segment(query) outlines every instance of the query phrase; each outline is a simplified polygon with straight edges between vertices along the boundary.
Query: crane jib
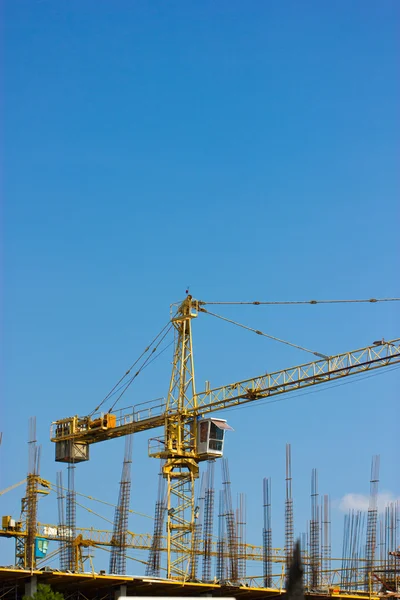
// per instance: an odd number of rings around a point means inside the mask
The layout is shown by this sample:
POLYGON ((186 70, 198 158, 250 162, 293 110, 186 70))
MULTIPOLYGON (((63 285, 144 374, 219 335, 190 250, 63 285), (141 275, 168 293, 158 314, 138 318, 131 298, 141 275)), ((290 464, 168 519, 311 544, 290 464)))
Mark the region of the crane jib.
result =
MULTIPOLYGON (((354 375, 393 365, 400 362, 400 340, 396 339, 389 342, 382 342, 350 352, 257 377, 195 394, 190 403, 180 414, 181 422, 187 422, 198 416, 289 392, 354 375)), ((52 441, 73 440, 86 445, 134 433, 164 426, 167 417, 172 418, 178 414, 177 409, 167 411, 165 404, 158 404, 155 411, 150 410, 141 415, 133 406, 120 416, 107 413, 98 417, 73 417, 54 422, 52 426, 52 441)), ((80 458, 76 455, 75 460, 80 458)))
POLYGON ((387 356, 373 359, 353 365, 349 365, 339 368, 327 370, 326 372, 280 381, 276 381, 276 374, 266 375, 257 379, 266 380, 274 380, 277 382, 253 387, 246 387, 246 384, 256 380, 250 380, 229 386, 197 394, 197 408, 190 411, 198 415, 204 414, 232 406, 243 404, 265 398, 301 389, 309 386, 331 381, 344 377, 361 373, 400 362, 400 352, 387 356))

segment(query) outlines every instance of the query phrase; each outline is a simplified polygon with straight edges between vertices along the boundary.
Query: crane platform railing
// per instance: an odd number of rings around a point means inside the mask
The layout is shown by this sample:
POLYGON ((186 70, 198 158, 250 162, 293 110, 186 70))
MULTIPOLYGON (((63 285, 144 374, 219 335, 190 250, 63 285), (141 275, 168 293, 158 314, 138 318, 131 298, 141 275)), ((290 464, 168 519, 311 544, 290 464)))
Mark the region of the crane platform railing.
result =
POLYGON ((117 437, 140 431, 162 426, 164 423, 166 404, 165 397, 152 400, 110 412, 100 412, 84 417, 75 416, 56 421, 51 424, 50 432, 51 440, 55 442, 62 440, 73 439, 84 437, 88 443, 105 440, 110 437, 109 432, 112 431, 112 437, 117 437))

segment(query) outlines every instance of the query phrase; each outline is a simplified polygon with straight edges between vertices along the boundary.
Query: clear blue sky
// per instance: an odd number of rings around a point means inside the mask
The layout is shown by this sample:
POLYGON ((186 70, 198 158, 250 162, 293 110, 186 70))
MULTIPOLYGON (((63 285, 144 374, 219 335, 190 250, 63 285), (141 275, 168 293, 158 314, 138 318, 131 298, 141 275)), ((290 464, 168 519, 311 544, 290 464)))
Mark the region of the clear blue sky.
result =
MULTIPOLYGON (((151 2, 75 0, 11 0, 4 2, 3 289, 3 359, 1 489, 25 477, 27 465, 27 427, 29 415, 37 415, 43 477, 55 481, 57 468, 48 430, 51 420, 91 411, 169 318, 169 303, 183 299, 187 285, 195 297, 205 300, 278 300, 399 296, 399 109, 398 44, 399 2, 393 1, 194 1, 151 2)), ((284 458, 286 442, 292 442, 296 532, 304 531, 309 517, 311 468, 319 469, 320 492, 331 494, 334 553, 339 554, 343 515, 337 504, 348 493, 368 494, 371 455, 381 454, 381 490, 400 497, 398 465, 398 371, 274 404, 221 413, 235 427, 226 444, 234 490, 248 492, 248 542, 261 543, 263 476, 273 477, 273 545, 283 545, 284 458)), ((399 337, 398 305, 386 304, 224 309, 223 314, 277 336, 329 354, 362 347, 378 339, 399 337)), ((197 388, 201 391, 207 378, 214 386, 308 361, 310 356, 201 315, 194 324, 197 388)), ((112 503, 117 500, 124 441, 118 440, 91 448, 91 461, 77 468, 76 489, 112 503)), ((156 494, 158 463, 148 458, 146 433, 135 436, 131 508, 152 515, 156 494)), ((125 406, 167 394, 171 347, 131 386, 125 406)), ((21 489, 1 497, 1 514, 18 514, 21 489)), ((57 521, 56 500, 41 499, 40 521, 57 521)), ((78 524, 107 528, 111 525, 78 509, 78 524)), ((0 565, 13 562, 13 542, 0 544, 0 565)), ((133 531, 151 531, 152 521, 134 516, 129 523, 133 531)), ((107 568, 109 556, 97 551, 96 567, 107 568)), ((91 507, 112 520, 112 511, 100 505, 91 507)), ((141 563, 129 563, 129 572, 142 573, 141 563)))

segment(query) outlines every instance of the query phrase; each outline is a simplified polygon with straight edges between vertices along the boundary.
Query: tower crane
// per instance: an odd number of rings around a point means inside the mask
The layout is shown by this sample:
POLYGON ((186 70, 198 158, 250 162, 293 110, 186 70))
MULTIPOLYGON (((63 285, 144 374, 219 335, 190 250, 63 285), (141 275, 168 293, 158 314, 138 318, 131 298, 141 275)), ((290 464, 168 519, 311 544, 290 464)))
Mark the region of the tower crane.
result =
POLYGON ((194 539, 196 513, 194 484, 199 474, 199 462, 223 456, 224 435, 229 426, 225 420, 206 416, 216 411, 242 405, 278 395, 386 367, 400 362, 400 339, 378 341, 367 347, 329 357, 316 353, 319 360, 200 392, 196 392, 192 338, 192 321, 199 313, 208 311, 203 307, 206 303, 194 299, 188 294, 171 320, 176 334, 172 372, 166 403, 155 406, 138 405, 125 410, 64 418, 53 422, 51 426, 51 439, 55 444, 56 461, 69 463, 89 460, 89 445, 129 434, 164 427, 164 435, 149 441, 149 456, 163 459, 163 474, 167 482, 167 577, 180 580, 192 579, 194 575, 194 539))

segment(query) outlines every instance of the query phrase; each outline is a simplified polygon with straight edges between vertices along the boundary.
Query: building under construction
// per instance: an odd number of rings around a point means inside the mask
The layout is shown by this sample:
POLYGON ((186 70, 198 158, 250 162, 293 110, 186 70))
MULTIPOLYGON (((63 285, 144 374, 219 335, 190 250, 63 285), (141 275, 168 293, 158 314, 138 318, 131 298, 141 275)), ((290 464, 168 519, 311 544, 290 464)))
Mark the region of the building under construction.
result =
POLYGON ((313 354, 318 360, 213 389, 208 386, 200 393, 196 391, 192 339, 192 320, 203 312, 267 337, 272 336, 211 312, 206 304, 189 296, 175 307, 170 321, 90 415, 62 418, 51 423, 51 439, 55 445, 56 462, 67 464, 67 480, 65 488, 61 471, 55 485, 40 476, 40 450, 37 444, 35 421, 31 420, 29 443, 29 465, 20 517, 3 515, 1 537, 15 539, 15 565, 0 570, 0 597, 16 598, 33 592, 38 582, 46 582, 66 594, 80 594, 87 598, 104 598, 113 595, 200 595, 265 597, 283 592, 296 538, 300 538, 306 592, 316 596, 376 597, 398 595, 400 582, 399 542, 400 538, 399 505, 394 501, 378 514, 379 457, 372 458, 370 501, 367 513, 352 511, 345 517, 342 556, 332 557, 330 504, 329 495, 319 493, 317 470, 312 469, 310 481, 310 520, 295 527, 293 512, 291 446, 286 444, 284 543, 277 549, 274 536, 272 480, 266 473, 260 506, 263 510, 263 521, 260 527, 260 546, 248 543, 246 532, 246 495, 233 499, 228 462, 224 456, 224 435, 231 428, 224 419, 213 417, 214 412, 284 394, 394 365, 400 362, 400 339, 377 341, 367 347, 333 356, 327 356, 284 340, 276 340, 313 354), (119 492, 112 529, 106 531, 77 527, 76 512, 75 471, 80 462, 89 460, 90 445, 123 436, 126 440, 119 492), (129 526, 132 450, 132 436, 140 432, 162 427, 164 434, 149 441, 149 455, 160 461, 159 487, 155 506, 153 531, 143 534, 131 533, 129 526), (115 406, 133 381, 154 357, 171 329, 175 335, 172 375, 166 400, 120 410, 115 406), (57 497, 58 523, 43 524, 38 515, 38 498, 49 493, 57 497), (126 575, 127 558, 131 549, 143 551, 146 575, 134 578, 126 575), (96 570, 93 553, 96 548, 109 549, 109 570, 96 570), (259 564, 258 575, 247 575, 247 566, 253 562, 259 564), (221 489, 215 490, 215 470, 221 465, 221 489), (58 561, 58 567, 48 565, 50 556, 58 561), (108 411, 100 412, 106 402, 112 404, 108 411), (47 552, 50 541, 57 549, 47 552), (200 477, 200 464, 205 466, 200 477))

